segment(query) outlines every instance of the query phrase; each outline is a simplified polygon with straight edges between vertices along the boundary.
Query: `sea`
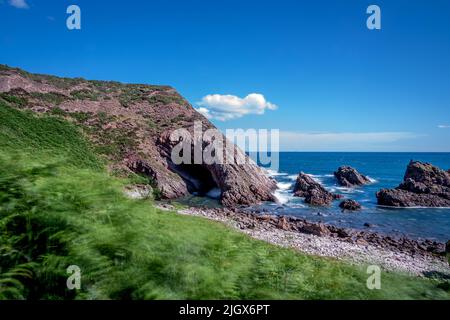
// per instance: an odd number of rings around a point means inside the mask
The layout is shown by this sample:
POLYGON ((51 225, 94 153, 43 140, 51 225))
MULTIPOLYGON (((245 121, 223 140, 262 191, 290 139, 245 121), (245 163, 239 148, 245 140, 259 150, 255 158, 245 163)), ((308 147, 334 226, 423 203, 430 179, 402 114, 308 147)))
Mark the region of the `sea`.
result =
POLYGON ((270 213, 304 218, 311 221, 322 222, 333 225, 363 230, 368 230, 396 237, 405 236, 415 239, 428 239, 447 242, 450 238, 450 208, 391 208, 378 206, 375 194, 378 190, 385 188, 394 188, 402 182, 406 168, 410 160, 416 160, 430 163, 442 169, 448 170, 450 166, 450 153, 380 153, 332 152, 280 152, 279 157, 279 164, 277 170, 268 170, 268 174, 276 179, 278 188, 275 193, 280 203, 266 203, 256 207, 260 210, 266 210, 270 213), (301 171, 308 174, 323 185, 329 191, 341 194, 346 198, 358 201, 363 207, 361 211, 354 212, 342 211, 339 207, 340 200, 334 201, 330 207, 318 207, 305 204, 302 198, 293 197, 293 187, 297 176, 301 171), (349 165, 370 178, 372 182, 362 187, 350 188, 339 187, 332 173, 343 165, 349 165))

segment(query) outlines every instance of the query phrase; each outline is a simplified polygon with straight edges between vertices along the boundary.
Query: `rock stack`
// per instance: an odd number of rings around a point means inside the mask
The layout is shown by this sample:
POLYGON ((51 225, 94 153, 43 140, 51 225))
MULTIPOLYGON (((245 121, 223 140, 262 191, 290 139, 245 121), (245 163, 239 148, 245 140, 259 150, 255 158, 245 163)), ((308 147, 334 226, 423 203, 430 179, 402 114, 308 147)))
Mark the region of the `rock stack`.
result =
POLYGON ((377 192, 376 195, 379 205, 398 207, 412 207, 416 206, 433 207, 450 207, 450 173, 440 169, 428 163, 424 163, 417 161, 411 161, 408 165, 403 181, 399 186, 394 189, 383 189, 377 192))

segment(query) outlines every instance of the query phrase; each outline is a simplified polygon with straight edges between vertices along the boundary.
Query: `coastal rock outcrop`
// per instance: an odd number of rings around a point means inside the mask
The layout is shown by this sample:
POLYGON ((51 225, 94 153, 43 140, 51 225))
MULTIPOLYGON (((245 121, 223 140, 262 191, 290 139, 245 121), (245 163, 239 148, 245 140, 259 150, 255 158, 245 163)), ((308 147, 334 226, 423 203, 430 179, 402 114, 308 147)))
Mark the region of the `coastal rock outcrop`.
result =
POLYGON ((261 229, 265 230, 278 229, 290 232, 295 232, 315 235, 321 237, 328 237, 351 243, 365 245, 369 244, 382 248, 388 248, 396 252, 401 252, 416 256, 436 255, 441 257, 445 255, 446 245, 445 243, 428 239, 424 240, 416 240, 405 237, 399 237, 389 236, 370 231, 339 227, 319 222, 312 222, 301 218, 288 216, 263 214, 254 211, 250 208, 243 209, 237 208, 220 208, 206 209, 187 209, 189 210, 200 211, 204 215, 216 218, 222 221, 228 219, 234 220, 240 229, 261 229))
POLYGON ((302 172, 301 171, 296 180, 293 191, 295 197, 304 197, 306 203, 319 206, 329 205, 332 201, 341 197, 326 190, 320 183, 316 181, 310 176, 302 172))
POLYGON ((334 174, 340 186, 349 187, 359 186, 370 183, 371 182, 369 178, 361 174, 355 169, 349 166, 342 166, 338 168, 338 169, 334 174))
MULTIPOLYGON (((192 162, 185 164, 175 164, 171 157, 172 150, 179 140, 170 138, 173 132, 179 130, 192 133, 196 124, 200 127, 202 139, 208 129, 215 129, 212 123, 197 111, 180 95, 170 86, 135 84, 127 84, 110 81, 93 81, 80 78, 62 78, 48 75, 32 74, 20 69, 0 65, 0 101, 11 107, 60 117, 77 125, 91 142, 99 154, 107 160, 110 171, 125 177, 135 174, 147 177, 155 193, 164 199, 174 199, 191 193, 206 195, 212 192, 220 194, 220 200, 223 205, 232 206, 256 204, 263 201, 276 201, 272 193, 276 188, 276 182, 272 179, 243 152, 220 133, 214 137, 226 142, 223 147, 245 160, 240 162, 228 162, 209 164, 192 162)), ((211 146, 211 140, 206 139, 201 142, 202 151, 211 146)))
POLYGON ((361 204, 354 200, 348 199, 346 199, 339 204, 339 207, 344 210, 353 211, 360 210, 361 208, 361 204))
POLYGON ((417 161, 411 161, 408 165, 404 176, 404 180, 399 186, 394 189, 383 189, 377 192, 376 195, 379 205, 399 207, 411 207, 415 206, 434 207, 450 207, 450 173, 440 169, 428 163, 424 163, 417 161))

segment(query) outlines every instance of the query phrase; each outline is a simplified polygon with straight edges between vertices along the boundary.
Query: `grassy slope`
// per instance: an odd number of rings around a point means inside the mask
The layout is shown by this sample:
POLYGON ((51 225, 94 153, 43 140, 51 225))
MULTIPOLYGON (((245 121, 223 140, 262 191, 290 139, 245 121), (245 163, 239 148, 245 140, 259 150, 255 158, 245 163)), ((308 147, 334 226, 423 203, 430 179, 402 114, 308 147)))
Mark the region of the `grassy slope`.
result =
POLYGON ((218 223, 202 219, 158 211, 152 207, 150 200, 134 201, 124 198, 121 191, 124 181, 109 176, 100 162, 74 126, 54 117, 38 117, 0 105, 0 298, 56 299, 89 298, 136 299, 171 298, 183 299, 252 298, 278 299, 361 298, 449 298, 449 293, 439 288, 439 283, 391 273, 382 273, 382 290, 369 291, 365 286, 367 277, 365 269, 326 259, 304 255, 251 239, 218 223), (82 269, 82 291, 68 291, 66 287, 66 267, 75 264, 82 269))

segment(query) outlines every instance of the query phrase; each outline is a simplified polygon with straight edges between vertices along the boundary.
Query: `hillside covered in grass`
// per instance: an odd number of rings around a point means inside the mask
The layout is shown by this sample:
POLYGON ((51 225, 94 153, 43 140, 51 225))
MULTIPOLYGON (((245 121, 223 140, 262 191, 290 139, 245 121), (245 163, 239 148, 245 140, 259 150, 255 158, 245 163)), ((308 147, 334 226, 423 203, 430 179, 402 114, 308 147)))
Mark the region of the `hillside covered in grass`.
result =
MULTIPOLYGON (((107 161, 107 168, 121 178, 138 173, 145 176, 152 181, 152 187, 162 199, 175 199, 192 194, 207 194, 214 191, 222 204, 229 207, 257 204, 263 201, 274 201, 273 191, 277 184, 271 179, 232 142, 221 147, 234 158, 241 158, 246 160, 244 164, 234 165, 225 163, 220 159, 213 163, 194 164, 193 154, 184 164, 174 163, 171 156, 173 148, 181 139, 171 135, 181 129, 192 134, 196 126, 202 129, 203 134, 207 129, 215 129, 214 125, 206 118, 198 112, 173 88, 169 86, 121 83, 114 81, 87 80, 82 78, 64 78, 51 75, 29 73, 21 69, 0 64, 0 101, 20 110, 25 110, 40 114, 53 115, 77 125, 94 148, 95 153, 107 161)), ((217 130, 215 135, 224 142, 226 138, 217 130)), ((203 148, 213 143, 205 138, 203 148)), ((186 140, 193 149, 195 143, 186 140)), ((214 150, 220 146, 213 146, 214 150)))
POLYGON ((448 299, 450 294, 443 283, 391 273, 383 273, 381 290, 368 290, 366 286, 367 275, 364 268, 349 265, 329 259, 308 256, 251 239, 221 224, 200 218, 184 216, 155 209, 152 199, 130 200, 123 196, 123 188, 130 180, 111 176, 91 145, 84 137, 79 128, 56 115, 39 115, 15 109, 0 101, 0 299, 330 299, 370 299, 375 298, 418 299, 425 298, 448 299), (67 290, 68 265, 79 265, 82 274, 80 290, 67 290))

